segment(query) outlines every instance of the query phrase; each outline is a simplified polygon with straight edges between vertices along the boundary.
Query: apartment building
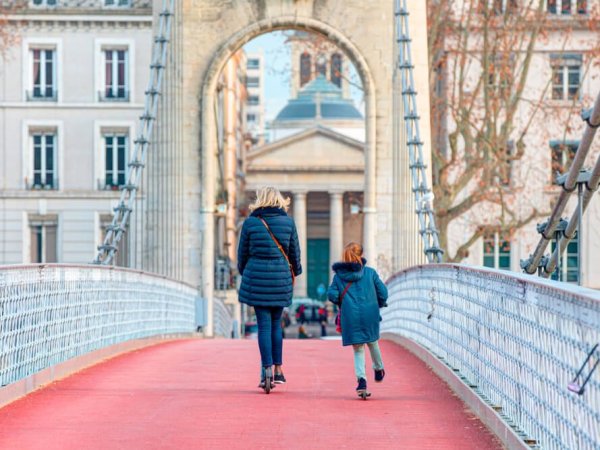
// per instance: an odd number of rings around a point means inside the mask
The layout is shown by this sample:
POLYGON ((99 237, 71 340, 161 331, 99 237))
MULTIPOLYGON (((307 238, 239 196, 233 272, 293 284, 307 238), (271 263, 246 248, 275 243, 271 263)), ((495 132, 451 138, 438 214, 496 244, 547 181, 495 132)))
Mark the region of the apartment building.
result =
MULTIPOLYGON (((0 68, 0 264, 57 262, 66 263, 91 262, 119 196, 119 189, 125 182, 128 158, 133 145, 138 117, 142 111, 151 55, 152 33, 152 2, 147 0, 32 0, 23 7, 8 13, 8 25, 19 37, 18 42, 7 49, 0 68)), ((135 257, 135 243, 124 242, 117 258, 117 264, 129 265, 135 257)))

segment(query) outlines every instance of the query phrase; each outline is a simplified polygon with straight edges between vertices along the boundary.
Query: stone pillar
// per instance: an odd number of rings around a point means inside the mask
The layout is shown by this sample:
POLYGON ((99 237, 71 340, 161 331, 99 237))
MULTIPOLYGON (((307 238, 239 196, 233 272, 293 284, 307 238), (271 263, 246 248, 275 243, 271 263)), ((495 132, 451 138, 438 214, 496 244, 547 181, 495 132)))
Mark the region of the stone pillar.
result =
MULTIPOLYGON (((330 266, 335 262, 341 260, 344 243, 343 230, 344 232, 343 219, 344 214, 343 205, 343 192, 330 192, 330 266)), ((333 276, 333 272, 330 272, 330 280, 333 276)))
POLYGON ((377 269, 378 250, 376 247, 377 219, 378 215, 377 204, 377 134, 376 128, 377 110, 377 106, 375 101, 374 88, 372 87, 365 92, 366 118, 365 167, 365 187, 363 197, 363 246, 364 254, 369 261, 369 265, 374 268, 377 269))
POLYGON ((297 297, 307 297, 307 274, 308 270, 307 263, 307 219, 306 192, 293 192, 293 214, 296 225, 300 245, 301 259, 301 263, 303 270, 303 274, 297 278, 294 290, 294 295, 297 297))

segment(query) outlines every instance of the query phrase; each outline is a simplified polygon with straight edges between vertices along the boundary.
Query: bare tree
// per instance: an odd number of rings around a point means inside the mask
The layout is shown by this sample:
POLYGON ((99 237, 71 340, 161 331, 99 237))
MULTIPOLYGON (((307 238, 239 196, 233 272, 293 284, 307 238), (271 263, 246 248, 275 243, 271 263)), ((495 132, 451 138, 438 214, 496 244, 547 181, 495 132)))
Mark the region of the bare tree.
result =
MULTIPOLYGON (((469 248, 481 237, 492 231, 508 236, 548 211, 549 205, 538 204, 533 200, 527 204, 527 185, 511 173, 522 160, 532 142, 531 133, 548 109, 557 109, 552 102, 553 77, 541 76, 534 63, 541 47, 548 48, 549 38, 555 46, 556 36, 560 33, 560 50, 573 43, 573 27, 595 30, 598 12, 593 10, 579 19, 575 13, 572 20, 553 20, 546 10, 547 0, 428 0, 429 51, 432 130, 432 164, 434 203, 440 235, 440 242, 448 261, 459 261, 468 256, 469 248), (455 219, 473 216, 476 223, 449 255, 449 227, 455 219)), ((561 104, 560 113, 567 134, 569 118, 581 104, 581 97, 575 91, 569 104, 561 104)), ((598 55, 598 37, 594 48, 583 50, 585 73, 598 55)))
POLYGON ((19 42, 20 38, 19 28, 17 24, 9 20, 10 14, 15 14, 24 10, 26 6, 26 0, 0 0, 0 58, 4 59, 9 48, 19 42))

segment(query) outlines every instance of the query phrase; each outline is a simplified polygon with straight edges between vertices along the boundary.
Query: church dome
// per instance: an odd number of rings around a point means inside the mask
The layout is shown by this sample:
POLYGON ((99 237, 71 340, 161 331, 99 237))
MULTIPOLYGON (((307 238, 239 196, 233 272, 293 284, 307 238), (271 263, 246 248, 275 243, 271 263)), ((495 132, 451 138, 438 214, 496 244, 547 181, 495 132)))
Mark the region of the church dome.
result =
POLYGON ((326 120, 363 120, 363 116, 354 105, 352 100, 343 98, 342 90, 328 80, 321 74, 303 87, 298 93, 297 98, 289 100, 286 106, 280 111, 275 120, 275 123, 280 122, 303 120, 313 120, 317 119, 326 120))

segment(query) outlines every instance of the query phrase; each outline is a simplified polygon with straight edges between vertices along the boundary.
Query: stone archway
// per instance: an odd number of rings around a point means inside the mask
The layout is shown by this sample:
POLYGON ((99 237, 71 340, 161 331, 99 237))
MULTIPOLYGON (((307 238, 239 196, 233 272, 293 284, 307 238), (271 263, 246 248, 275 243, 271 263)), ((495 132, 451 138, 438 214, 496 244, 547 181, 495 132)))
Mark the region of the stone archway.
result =
MULTIPOLYGON (((209 0, 179 0, 178 13, 173 32, 173 63, 167 68, 166 94, 177 96, 179 105, 173 108, 178 132, 173 133, 185 161, 184 186, 185 224, 180 232, 186 251, 183 279, 200 287, 203 297, 209 300, 208 318, 212 316, 211 298, 213 294, 214 250, 214 209, 216 145, 216 124, 211 110, 218 76, 229 57, 246 42, 261 34, 280 29, 300 29, 323 35, 343 50, 356 67, 365 88, 366 110, 365 205, 365 223, 364 244, 367 256, 373 265, 379 265, 385 273, 422 261, 420 256, 401 257, 393 246, 393 233, 412 233, 416 239, 418 226, 414 210, 406 199, 411 190, 394 187, 394 175, 409 179, 409 169, 393 150, 392 98, 394 63, 394 31, 393 2, 386 0, 375 1, 366 8, 362 0, 335 1, 331 0, 245 0, 216 2, 209 0), (402 202, 407 205, 400 213, 393 205, 402 202), (393 257, 401 263, 392 266, 393 257)), ((426 49, 424 0, 415 4, 416 15, 412 17, 413 27, 422 37, 416 39, 426 49)), ((428 139, 428 97, 426 93, 418 97, 421 102, 420 112, 426 131, 424 138, 428 139)), ((426 52, 414 65, 428 70, 426 52)), ((427 80, 426 73, 419 77, 427 80)))
MULTIPOLYGON (((229 58, 247 42, 261 34, 282 29, 296 29, 320 34, 327 38, 345 52, 357 69, 365 90, 366 113, 365 176, 364 196, 365 200, 364 235, 363 240, 366 254, 375 254, 374 240, 376 185, 375 180, 376 146, 374 138, 376 122, 375 109, 375 90, 370 70, 363 57, 349 40, 336 30, 316 20, 296 17, 279 17, 273 20, 264 20, 246 27, 229 38, 214 57, 206 74, 202 92, 202 163, 203 195, 202 200, 203 222, 206 236, 213 236, 214 232, 211 228, 214 224, 213 216, 215 196, 213 192, 217 149, 215 117, 212 113, 218 77, 229 58)), ((213 251, 206 251, 206 246, 202 264, 203 280, 211 280, 214 269, 213 251)), ((204 284, 203 291, 210 297, 212 286, 204 284)), ((213 243, 205 239, 204 244, 212 247, 213 243)))

